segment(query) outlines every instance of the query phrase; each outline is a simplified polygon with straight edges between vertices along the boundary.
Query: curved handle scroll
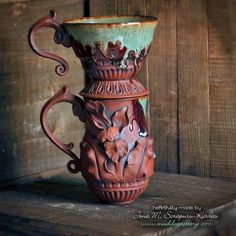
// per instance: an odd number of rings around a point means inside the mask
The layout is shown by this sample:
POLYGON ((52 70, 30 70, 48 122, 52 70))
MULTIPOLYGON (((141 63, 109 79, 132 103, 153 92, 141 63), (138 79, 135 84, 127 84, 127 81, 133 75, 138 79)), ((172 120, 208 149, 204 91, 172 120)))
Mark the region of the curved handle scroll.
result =
POLYGON ((56 66, 55 71, 59 76, 63 76, 64 75, 68 72, 69 68, 69 66, 67 62, 62 58, 58 56, 48 52, 46 52, 38 48, 35 42, 35 34, 40 28, 47 27, 55 29, 54 41, 58 44, 61 44, 66 47, 71 47, 72 41, 73 40, 71 35, 69 35, 63 27, 63 25, 59 24, 56 20, 56 12, 55 12, 51 10, 49 14, 50 15, 45 16, 40 19, 30 28, 28 38, 29 44, 34 52, 40 56, 43 57, 51 59, 60 63, 60 64, 56 66))
POLYGON ((80 159, 71 151, 74 146, 74 144, 73 143, 65 144, 61 143, 54 135, 48 127, 47 124, 47 114, 48 112, 55 104, 63 102, 67 102, 72 104, 73 106, 73 111, 74 115, 79 117, 79 119, 83 122, 85 121, 84 114, 84 101, 80 98, 77 96, 73 95, 69 93, 69 87, 65 86, 45 103, 41 111, 40 118, 42 128, 47 137, 60 149, 67 154, 72 157, 73 160, 70 160, 67 165, 68 170, 73 173, 76 173, 80 171, 80 159))

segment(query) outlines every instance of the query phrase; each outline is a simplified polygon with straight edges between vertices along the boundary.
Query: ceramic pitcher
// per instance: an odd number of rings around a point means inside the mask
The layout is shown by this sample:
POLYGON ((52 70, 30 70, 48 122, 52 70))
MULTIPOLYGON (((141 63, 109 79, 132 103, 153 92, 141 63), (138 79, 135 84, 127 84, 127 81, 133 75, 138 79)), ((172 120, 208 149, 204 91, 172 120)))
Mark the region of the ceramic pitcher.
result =
POLYGON ((54 41, 66 47, 72 47, 76 55, 80 60, 87 75, 91 77, 91 82, 79 93, 84 99, 69 93, 69 88, 65 86, 45 103, 41 112, 41 127, 47 136, 55 145, 72 158, 67 165, 69 171, 73 173, 81 172, 86 181, 89 188, 96 197, 102 201, 113 203, 125 203, 133 201, 145 190, 153 173, 154 155, 152 147, 153 140, 147 129, 145 121, 147 102, 149 92, 135 77, 143 66, 149 50, 157 23, 156 18, 147 16, 120 16, 88 18, 79 18, 69 19, 60 24, 56 20, 56 13, 52 11, 48 15, 37 21, 31 28, 29 32, 29 43, 33 51, 43 57, 57 61, 56 72, 59 76, 65 75, 69 68, 68 63, 60 57, 39 49, 34 40, 35 32, 42 27, 49 27, 55 29, 54 41), (79 157, 72 152, 73 143, 63 144, 56 138, 47 126, 47 113, 54 105, 61 102, 66 102, 72 104, 73 114, 78 117, 80 121, 85 123, 85 133, 80 145, 80 153, 79 157))

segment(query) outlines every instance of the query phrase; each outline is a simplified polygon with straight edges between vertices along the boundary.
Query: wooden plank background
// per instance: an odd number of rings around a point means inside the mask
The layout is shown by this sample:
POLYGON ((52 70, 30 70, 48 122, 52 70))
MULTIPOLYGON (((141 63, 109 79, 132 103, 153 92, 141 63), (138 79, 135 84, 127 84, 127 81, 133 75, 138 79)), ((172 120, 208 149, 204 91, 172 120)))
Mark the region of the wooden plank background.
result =
MULTIPOLYGON (((42 105, 57 91, 65 84, 71 87, 71 92, 77 93, 83 88, 84 80, 84 75, 80 64, 71 49, 66 49, 53 43, 53 30, 49 29, 42 29, 36 36, 39 47, 48 50, 65 58, 68 62, 70 66, 70 70, 67 76, 60 78, 54 72, 56 63, 39 57, 30 50, 27 40, 28 30, 33 23, 41 17, 47 14, 50 9, 56 9, 58 13, 58 20, 61 21, 66 14, 68 17, 83 16, 83 1, 79 0, 60 0, 56 1, 44 0, 39 1, 0 1, 0 20, 2 23, 0 27, 0 99, 1 103, 0 112, 1 121, 0 126, 0 182, 45 171, 66 165, 69 158, 50 142, 44 135, 40 126, 39 116, 42 105)), ((49 124, 53 133, 57 135, 57 137, 66 142, 73 141, 78 147, 84 131, 81 123, 73 116, 71 106, 67 104, 59 104, 49 115, 49 124)))
POLYGON ((165 1, 161 0, 156 1, 148 0, 147 3, 147 15, 152 15, 157 17, 159 22, 158 27, 155 33, 155 38, 152 45, 152 48, 148 57, 148 68, 150 96, 150 128, 154 141, 155 152, 157 153, 158 161, 158 170, 166 172, 170 172, 179 173, 178 142, 178 121, 177 110, 178 112, 177 103, 177 61, 176 38, 176 19, 177 15, 176 8, 176 0, 165 1))
POLYGON ((209 0, 208 4, 209 46, 209 85, 210 107, 210 147, 211 155, 210 159, 211 175, 214 176, 236 176, 236 1, 232 0, 223 1, 221 0, 209 0))
POLYGON ((209 176, 209 157, 210 153, 209 146, 209 96, 207 54, 208 43, 207 20, 207 15, 206 0, 182 0, 178 2, 177 9, 177 42, 178 84, 178 106, 179 128, 179 147, 180 173, 187 174, 191 174, 203 176, 209 176))
MULTIPOLYGON (((37 57, 30 49, 27 42, 27 34, 31 25, 42 16, 47 14, 50 9, 55 9, 58 13, 58 21, 62 21, 65 17, 112 15, 152 15, 157 17, 159 22, 151 49, 145 66, 138 77, 144 85, 151 90, 148 120, 149 128, 154 139, 154 147, 158 157, 155 168, 159 171, 202 176, 236 177, 236 14, 236 1, 232 0, 91 0, 43 0, 39 1, 27 0, 5 0, 0 2, 0 66, 0 115, 1 119, 0 128, 0 182, 57 168, 66 165, 68 157, 54 146, 43 134, 39 122, 39 116, 40 110, 45 101, 65 84, 71 87, 72 93, 78 93, 84 86, 84 75, 80 64, 71 49, 66 49, 53 43, 53 31, 45 29, 40 31, 37 35, 37 41, 40 47, 50 50, 68 60, 70 67, 70 73, 63 78, 59 78, 54 72, 55 62, 37 57)), ((82 124, 72 115, 70 105, 57 105, 50 114, 49 124, 54 133, 63 141, 72 141, 76 144, 76 153, 79 153, 78 146, 84 132, 82 124)))

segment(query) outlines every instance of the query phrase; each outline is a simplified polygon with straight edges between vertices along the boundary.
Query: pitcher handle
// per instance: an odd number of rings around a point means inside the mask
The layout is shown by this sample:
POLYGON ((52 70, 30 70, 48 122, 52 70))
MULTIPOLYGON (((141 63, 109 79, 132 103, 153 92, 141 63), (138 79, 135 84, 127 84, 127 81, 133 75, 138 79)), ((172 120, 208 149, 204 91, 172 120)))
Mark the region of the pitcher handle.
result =
POLYGON ((79 97, 69 93, 69 87, 65 86, 59 91, 45 103, 41 111, 40 118, 41 125, 43 130, 46 135, 57 147, 70 156, 74 160, 70 160, 67 165, 68 170, 73 173, 76 173, 80 171, 80 159, 71 151, 74 146, 74 144, 73 143, 65 144, 61 143, 54 135, 48 127, 47 124, 47 114, 50 109, 56 104, 63 102, 66 102, 72 104, 73 108, 73 112, 76 117, 77 115, 82 122, 86 121, 85 120, 84 113, 84 101, 80 98, 79 97))
POLYGON ((61 44, 66 47, 71 47, 73 41, 72 36, 68 34, 66 30, 64 29, 63 25, 59 24, 56 20, 56 12, 52 10, 51 10, 48 15, 43 17, 33 24, 29 31, 28 38, 29 44, 32 50, 37 54, 42 57, 51 59, 60 63, 60 64, 56 66, 55 71, 59 76, 63 76, 68 72, 69 68, 69 66, 67 62, 62 58, 58 56, 48 52, 46 52, 38 48, 35 42, 35 34, 40 28, 47 27, 55 29, 54 41, 58 44, 61 44))

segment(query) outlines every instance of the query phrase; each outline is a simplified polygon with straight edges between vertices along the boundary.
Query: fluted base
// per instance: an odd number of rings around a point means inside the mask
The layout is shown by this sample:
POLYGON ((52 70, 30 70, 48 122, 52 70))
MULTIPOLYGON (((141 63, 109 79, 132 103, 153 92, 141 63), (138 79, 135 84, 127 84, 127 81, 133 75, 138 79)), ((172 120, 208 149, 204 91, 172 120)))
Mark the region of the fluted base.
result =
POLYGON ((149 94, 149 91, 146 89, 144 87, 139 81, 135 79, 113 80, 107 80, 103 79, 105 80, 92 80, 90 84, 85 87, 80 93, 80 95, 87 98, 98 99, 102 99, 106 98, 111 99, 118 98, 116 99, 121 99, 133 97, 141 97, 145 96, 149 94))
POLYGON ((124 204, 129 203, 133 201, 144 192, 147 186, 148 186, 149 178, 141 178, 143 179, 138 179, 131 181, 119 181, 115 182, 103 181, 98 181, 86 180, 88 186, 91 191, 100 201, 115 204, 124 204))

